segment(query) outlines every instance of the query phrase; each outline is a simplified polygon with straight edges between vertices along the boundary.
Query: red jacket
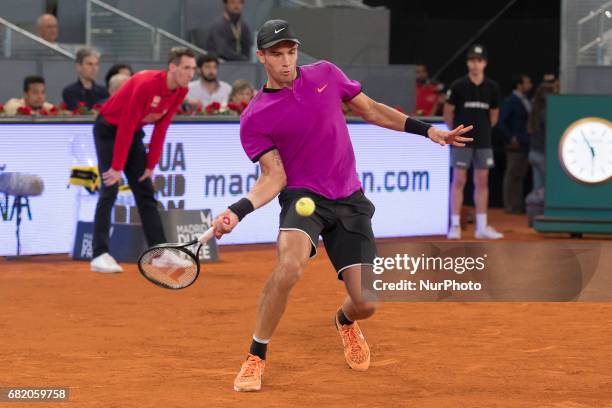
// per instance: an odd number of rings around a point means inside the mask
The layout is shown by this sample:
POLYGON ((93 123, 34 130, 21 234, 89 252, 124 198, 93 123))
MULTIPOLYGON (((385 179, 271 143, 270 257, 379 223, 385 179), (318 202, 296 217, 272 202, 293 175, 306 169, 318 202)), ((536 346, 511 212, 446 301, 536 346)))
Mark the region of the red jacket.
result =
POLYGON ((132 77, 120 87, 118 91, 102 106, 100 113, 109 124, 117 126, 112 163, 111 167, 118 171, 123 170, 135 131, 150 123, 155 123, 155 127, 150 141, 147 158, 147 168, 153 170, 160 158, 167 129, 174 114, 185 98, 189 88, 180 88, 170 91, 167 86, 167 71, 141 71, 132 77))

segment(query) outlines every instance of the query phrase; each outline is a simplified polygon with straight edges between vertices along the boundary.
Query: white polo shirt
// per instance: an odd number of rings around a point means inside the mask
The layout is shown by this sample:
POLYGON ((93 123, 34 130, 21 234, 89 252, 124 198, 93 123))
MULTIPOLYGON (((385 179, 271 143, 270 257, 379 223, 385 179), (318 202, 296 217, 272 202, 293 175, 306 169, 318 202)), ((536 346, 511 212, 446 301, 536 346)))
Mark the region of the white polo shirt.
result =
POLYGON ((231 90, 231 86, 226 82, 222 81, 218 81, 218 86, 215 92, 209 93, 200 79, 190 82, 188 86, 189 89, 187 98, 201 101, 203 108, 215 101, 218 102, 223 106, 227 105, 231 90))

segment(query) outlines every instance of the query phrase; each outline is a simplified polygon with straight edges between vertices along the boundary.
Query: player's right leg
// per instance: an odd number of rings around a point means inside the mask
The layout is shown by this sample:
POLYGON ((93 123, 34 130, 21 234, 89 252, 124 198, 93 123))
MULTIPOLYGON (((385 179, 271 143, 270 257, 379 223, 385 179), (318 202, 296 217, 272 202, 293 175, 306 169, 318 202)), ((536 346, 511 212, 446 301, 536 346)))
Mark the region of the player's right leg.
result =
MULTIPOLYGON (((91 264, 91 270, 95 272, 122 272, 122 268, 116 262, 109 254, 109 234, 111 222, 111 212, 117 196, 118 190, 118 184, 107 187, 101 183, 94 219, 93 250, 93 254, 91 264)), ((94 139, 98 164, 99 177, 111 167, 116 129, 116 128, 105 124, 98 120, 94 126, 94 139)))
POLYGON ((358 323, 358 320, 364 320, 372 316, 376 310, 376 304, 374 301, 365 299, 362 292, 361 277, 362 272, 365 273, 364 268, 368 268, 372 265, 359 264, 348 267, 342 271, 342 276, 348 295, 340 308, 334 317, 334 322, 342 340, 344 351, 345 359, 350 368, 356 371, 366 371, 370 365, 370 349, 358 323))
POLYGON ((261 389, 265 364, 267 345, 279 322, 286 308, 289 293, 298 280, 310 257, 312 249, 312 244, 308 235, 302 231, 294 230, 283 230, 279 232, 278 243, 278 264, 264 286, 258 305, 256 325, 250 350, 246 360, 243 364, 234 382, 234 390, 239 391, 257 391, 261 389))
POLYGON ((472 148, 457 148, 451 147, 451 160, 453 168, 453 178, 451 187, 450 198, 451 225, 447 237, 449 239, 461 239, 461 234, 460 217, 464 194, 464 189, 467 178, 467 171, 472 160, 472 148))
POLYGON ((362 191, 357 191, 349 196, 335 201, 333 211, 336 216, 332 225, 322 231, 322 235, 327 253, 337 273, 337 277, 344 282, 348 295, 341 306, 334 315, 334 323, 342 342, 345 359, 350 368, 356 371, 366 371, 370 364, 370 349, 357 321, 366 319, 372 316, 377 308, 374 300, 366 300, 361 291, 361 276, 364 268, 371 268, 376 257, 377 251, 371 220, 375 212, 375 207, 362 191))

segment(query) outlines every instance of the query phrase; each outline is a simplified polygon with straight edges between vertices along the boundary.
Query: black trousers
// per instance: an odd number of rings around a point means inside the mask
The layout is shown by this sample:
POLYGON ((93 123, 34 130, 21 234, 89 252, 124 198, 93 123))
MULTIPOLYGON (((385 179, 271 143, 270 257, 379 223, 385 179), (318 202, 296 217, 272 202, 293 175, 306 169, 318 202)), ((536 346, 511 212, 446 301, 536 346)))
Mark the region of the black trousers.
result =
MULTIPOLYGON (((128 154, 125 166, 123 170, 136 202, 147 241, 150 246, 162 243, 166 241, 155 197, 152 180, 148 178, 142 182, 137 181, 145 172, 147 159, 146 152, 143 142, 144 132, 140 129, 135 132, 128 154)), ((94 221, 93 250, 93 258, 109 251, 109 233, 111 222, 111 212, 119 190, 118 183, 107 188, 102 181, 97 204, 94 221)), ((117 128, 107 123, 100 115, 93 128, 94 138, 100 176, 111 167, 115 139, 117 128)))
POLYGON ((525 211, 523 184, 529 168, 528 153, 519 151, 506 151, 506 167, 503 184, 503 198, 505 211, 511 213, 521 213, 525 211))

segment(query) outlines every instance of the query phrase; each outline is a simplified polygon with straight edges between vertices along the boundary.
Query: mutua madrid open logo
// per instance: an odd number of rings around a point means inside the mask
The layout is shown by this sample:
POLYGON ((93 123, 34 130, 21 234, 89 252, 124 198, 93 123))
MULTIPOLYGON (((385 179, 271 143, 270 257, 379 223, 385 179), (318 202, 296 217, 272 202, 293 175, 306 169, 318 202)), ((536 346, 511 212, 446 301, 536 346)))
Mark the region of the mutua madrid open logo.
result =
POLYGON ((183 144, 182 142, 172 143, 168 142, 165 146, 160 159, 157 169, 158 171, 154 178, 154 183, 158 196, 158 201, 161 202, 166 209, 185 209, 185 189, 186 183, 185 174, 187 170, 183 144))

